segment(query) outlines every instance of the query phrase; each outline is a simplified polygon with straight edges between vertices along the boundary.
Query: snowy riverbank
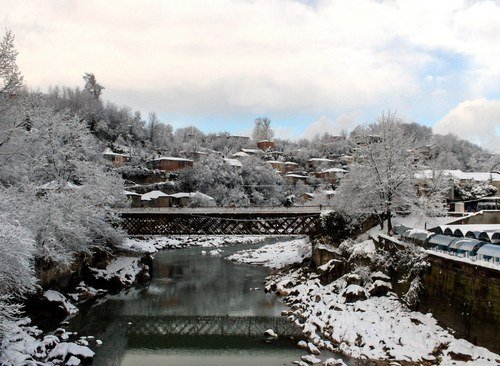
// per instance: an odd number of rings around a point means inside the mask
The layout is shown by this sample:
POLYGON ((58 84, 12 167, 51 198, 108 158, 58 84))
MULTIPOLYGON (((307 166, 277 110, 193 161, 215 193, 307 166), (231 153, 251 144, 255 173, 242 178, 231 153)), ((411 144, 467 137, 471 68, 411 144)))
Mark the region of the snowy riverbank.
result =
POLYGON ((158 236, 130 238, 125 239, 124 242, 116 249, 127 251, 142 253, 154 253, 163 249, 178 249, 192 246, 196 246, 210 248, 217 248, 224 245, 237 244, 247 244, 260 242, 266 239, 266 236, 248 236, 242 235, 220 236, 206 236, 180 235, 178 236, 158 236))
POLYGON ((289 241, 279 242, 267 245, 257 249, 244 250, 236 253, 228 257, 229 260, 251 264, 257 264, 273 268, 282 268, 288 265, 302 262, 306 258, 311 257, 311 244, 308 238, 297 238, 289 241))
MULTIPOLYGON (((368 267, 358 267, 357 271, 345 275, 333 282, 326 285, 320 284, 319 275, 306 269, 294 269, 268 277, 266 289, 274 291, 281 295, 290 308, 287 314, 290 320, 302 328, 305 336, 320 349, 336 350, 354 358, 377 360, 384 362, 398 361, 409 364, 450 365, 472 364, 477 365, 498 365, 500 357, 484 348, 475 346, 462 339, 456 339, 446 330, 439 326, 431 314, 424 314, 409 310, 391 290, 390 283, 386 282, 388 277, 380 272, 371 273, 368 267)), ((294 249, 286 251, 287 243, 283 242, 278 246, 268 246, 252 251, 246 251, 235 254, 230 259, 244 262, 265 265, 275 268, 281 264, 300 263, 304 258, 300 250, 294 249), (282 262, 276 259, 284 254, 284 249, 286 254, 282 262)), ((369 256, 375 253, 375 247, 371 239, 357 244, 352 249, 351 256, 369 256)), ((306 242, 302 242, 303 250, 306 251, 306 242)), ((327 264, 320 270, 328 270, 327 264)), ((290 242, 289 249, 296 246, 290 242)), ((334 266, 336 262, 332 261, 329 265, 334 266)))

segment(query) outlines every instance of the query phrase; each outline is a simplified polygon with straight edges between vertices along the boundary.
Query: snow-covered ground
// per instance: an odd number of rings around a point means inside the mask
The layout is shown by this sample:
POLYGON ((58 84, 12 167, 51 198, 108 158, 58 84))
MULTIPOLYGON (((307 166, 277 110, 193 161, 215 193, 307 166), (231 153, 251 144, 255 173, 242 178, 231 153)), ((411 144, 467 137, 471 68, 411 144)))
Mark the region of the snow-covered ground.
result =
POLYGON ((289 241, 284 241, 266 245, 260 248, 240 251, 228 257, 228 259, 244 263, 257 264, 273 268, 282 268, 288 265, 301 262, 306 258, 311 256, 311 244, 308 238, 300 237, 302 238, 296 238, 289 241))
POLYGON ((266 236, 246 236, 242 235, 224 236, 156 236, 144 238, 127 238, 117 249, 142 253, 153 253, 163 249, 176 249, 191 246, 212 247, 216 248, 224 245, 233 244, 246 244, 259 242, 265 240, 266 236))
MULTIPOLYGON (((475 346, 462 339, 456 339, 447 331, 438 325, 432 315, 411 311, 390 290, 390 285, 383 280, 388 278, 381 272, 358 274, 348 274, 327 285, 322 285, 317 274, 300 269, 268 277, 266 288, 284 296, 284 300, 290 307, 288 318, 302 328, 305 336, 320 349, 336 350, 355 358, 394 361, 448 365, 472 364, 477 365, 496 365, 500 363, 500 357, 484 348, 475 346), (371 296, 374 286, 389 286, 389 293, 385 296, 371 296)), ((266 246, 259 249, 240 252, 228 258, 233 260, 264 265, 275 268, 302 261, 304 254, 297 239, 293 245, 283 243, 266 246)), ((370 239, 355 245, 350 256, 372 255, 376 249, 370 239)), ((301 239, 303 251, 306 242, 301 239)))

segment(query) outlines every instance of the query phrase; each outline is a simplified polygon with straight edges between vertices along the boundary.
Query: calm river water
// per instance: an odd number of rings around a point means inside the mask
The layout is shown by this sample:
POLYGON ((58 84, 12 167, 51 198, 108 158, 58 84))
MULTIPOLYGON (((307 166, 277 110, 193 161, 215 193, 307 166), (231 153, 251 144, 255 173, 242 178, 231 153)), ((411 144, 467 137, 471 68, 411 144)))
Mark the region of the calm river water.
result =
MULTIPOLYGON (((277 318, 286 307, 274 294, 266 294, 263 290, 263 281, 270 271, 262 267, 233 263, 223 258, 239 250, 261 246, 261 244, 235 245, 222 248, 222 256, 201 255, 202 248, 191 248, 155 253, 153 279, 149 284, 109 298, 105 301, 81 312, 71 320, 68 329, 76 331, 81 335, 92 335, 103 341, 102 347, 97 348, 93 364, 97 366, 216 365, 260 366, 289 365, 306 353, 295 346, 297 341, 281 337, 276 341, 267 343, 263 335, 225 335, 194 335, 202 328, 206 330, 219 327, 221 316, 244 318, 250 328, 256 320, 277 318), (163 331, 168 327, 176 329, 175 334, 163 331)), ((267 239, 266 244, 279 239, 267 239)))

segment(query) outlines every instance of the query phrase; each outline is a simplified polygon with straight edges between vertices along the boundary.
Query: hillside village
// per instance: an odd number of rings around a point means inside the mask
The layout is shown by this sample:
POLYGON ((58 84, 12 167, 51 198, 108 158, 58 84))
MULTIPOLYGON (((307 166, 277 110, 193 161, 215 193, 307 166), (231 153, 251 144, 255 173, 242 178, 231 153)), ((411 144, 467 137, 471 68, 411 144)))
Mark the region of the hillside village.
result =
MULTIPOLYGON (((221 134, 215 138, 233 145, 235 151, 227 154, 204 147, 200 144, 199 149, 192 151, 181 151, 181 156, 159 156, 139 160, 129 152, 127 146, 122 146, 121 152, 113 152, 109 147, 101 154, 117 171, 121 172, 126 184, 125 195, 129 198, 131 207, 190 207, 219 205, 223 204, 202 192, 182 192, 179 182, 179 175, 187 175, 199 165, 203 165, 208 157, 213 157, 226 165, 237 174, 241 174, 244 164, 256 164, 248 157, 253 157, 265 164, 262 168, 271 168, 277 176, 274 184, 280 187, 289 201, 273 202, 273 205, 320 205, 328 207, 343 176, 348 173, 351 165, 358 162, 354 156, 357 148, 379 141, 380 137, 375 135, 347 137, 343 136, 328 136, 324 138, 333 145, 341 145, 345 153, 339 154, 332 153, 307 159, 299 157, 308 151, 304 148, 292 149, 281 148, 272 140, 251 141, 250 137, 221 134)), ((446 196, 449 211, 458 213, 469 212, 496 207, 496 197, 500 196, 500 172, 464 172, 460 170, 434 170, 426 169, 431 159, 432 145, 423 145, 407 151, 414 156, 416 166, 421 167, 415 174, 419 191, 437 174, 448 181, 449 188, 446 196)), ((225 205, 239 206, 237 202, 229 203, 225 205)))

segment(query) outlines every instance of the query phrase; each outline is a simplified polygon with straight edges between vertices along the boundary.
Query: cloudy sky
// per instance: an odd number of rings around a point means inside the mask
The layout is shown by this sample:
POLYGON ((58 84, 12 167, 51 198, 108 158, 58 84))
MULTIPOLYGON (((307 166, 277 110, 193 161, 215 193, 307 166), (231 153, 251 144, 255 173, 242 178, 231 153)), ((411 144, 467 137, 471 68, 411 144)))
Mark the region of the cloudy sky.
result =
POLYGON ((234 133, 249 133, 257 116, 269 116, 279 137, 291 138, 310 137, 323 132, 337 133, 361 123, 372 122, 383 111, 397 111, 402 118, 431 126, 437 134, 450 132, 495 150, 500 147, 500 1, 418 0, 301 0, 121 0, 117 1, 69 0, 0 0, 0 25, 15 32, 18 62, 29 86, 46 91, 48 85, 83 86, 82 74, 92 72, 105 87, 104 97, 120 105, 128 105, 144 113, 156 111, 163 121, 178 127, 194 125, 205 131, 228 131, 234 133))

